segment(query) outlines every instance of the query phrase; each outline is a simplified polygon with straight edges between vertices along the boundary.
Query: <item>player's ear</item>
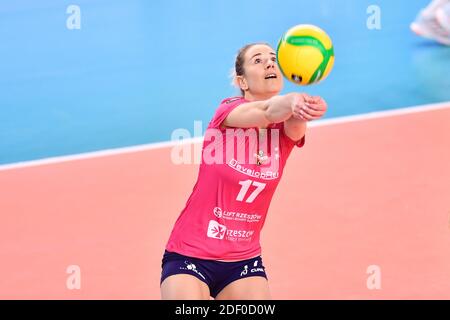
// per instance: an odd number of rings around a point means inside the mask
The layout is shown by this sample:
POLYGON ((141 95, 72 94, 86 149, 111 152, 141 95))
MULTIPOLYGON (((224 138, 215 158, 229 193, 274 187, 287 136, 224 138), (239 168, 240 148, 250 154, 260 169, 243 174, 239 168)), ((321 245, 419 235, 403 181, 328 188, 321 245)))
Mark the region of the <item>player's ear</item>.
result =
POLYGON ((244 76, 236 76, 235 81, 237 86, 244 91, 247 91, 248 89, 248 85, 246 79, 245 80, 244 76))

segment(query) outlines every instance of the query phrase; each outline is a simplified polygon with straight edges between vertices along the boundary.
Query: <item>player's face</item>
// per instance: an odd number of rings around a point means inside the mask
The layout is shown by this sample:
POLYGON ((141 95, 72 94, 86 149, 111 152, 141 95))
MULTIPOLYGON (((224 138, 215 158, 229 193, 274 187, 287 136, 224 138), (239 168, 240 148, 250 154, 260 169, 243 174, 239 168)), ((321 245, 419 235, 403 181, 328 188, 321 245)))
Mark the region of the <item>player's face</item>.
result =
POLYGON ((283 86, 283 78, 276 61, 276 55, 274 50, 269 46, 261 44, 262 45, 255 45, 249 48, 245 54, 244 68, 245 72, 244 76, 248 90, 252 96, 264 99, 269 98, 280 93, 283 86))

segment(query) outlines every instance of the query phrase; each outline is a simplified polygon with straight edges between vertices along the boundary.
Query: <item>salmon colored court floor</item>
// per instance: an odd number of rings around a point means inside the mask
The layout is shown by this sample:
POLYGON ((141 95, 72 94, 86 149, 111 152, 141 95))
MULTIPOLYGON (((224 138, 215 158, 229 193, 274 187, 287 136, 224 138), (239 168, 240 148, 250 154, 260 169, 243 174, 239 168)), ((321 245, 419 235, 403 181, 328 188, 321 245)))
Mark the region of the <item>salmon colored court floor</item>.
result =
MULTIPOLYGON (((450 104, 439 108, 318 125, 308 128, 305 147, 293 151, 285 169, 283 177, 273 199, 262 235, 263 256, 274 299, 450 299, 450 104)), ((171 160, 169 147, 68 161, 0 169, 0 299, 160 299, 159 282, 162 253, 172 227, 197 179, 198 165, 174 165, 171 160), (80 289, 69 289, 73 270, 79 275, 80 289)))

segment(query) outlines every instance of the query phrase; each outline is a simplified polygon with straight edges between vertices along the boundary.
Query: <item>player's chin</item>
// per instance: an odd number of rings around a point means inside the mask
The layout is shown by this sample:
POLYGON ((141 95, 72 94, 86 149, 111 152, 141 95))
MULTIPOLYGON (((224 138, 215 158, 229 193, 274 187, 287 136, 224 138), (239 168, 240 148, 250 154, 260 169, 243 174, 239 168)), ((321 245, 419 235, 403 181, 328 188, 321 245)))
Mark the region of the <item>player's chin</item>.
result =
POLYGON ((266 88, 267 89, 266 91, 271 93, 278 94, 282 91, 283 87, 283 84, 281 83, 271 83, 273 84, 268 84, 266 88))

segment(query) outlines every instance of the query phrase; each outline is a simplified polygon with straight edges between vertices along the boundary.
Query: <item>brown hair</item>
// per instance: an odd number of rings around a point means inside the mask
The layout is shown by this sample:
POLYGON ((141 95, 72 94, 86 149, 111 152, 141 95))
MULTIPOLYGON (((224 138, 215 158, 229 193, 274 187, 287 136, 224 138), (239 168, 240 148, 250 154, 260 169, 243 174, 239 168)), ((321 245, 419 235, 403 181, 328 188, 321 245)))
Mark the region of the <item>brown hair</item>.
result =
MULTIPOLYGON (((255 43, 251 43, 246 45, 239 49, 239 50, 236 56, 235 63, 234 73, 233 77, 233 81, 236 76, 240 76, 244 75, 245 71, 244 66, 244 58, 246 53, 252 46, 257 45, 266 45, 270 47, 271 46, 267 43, 263 42, 259 42, 255 43)), ((240 89, 242 97, 246 93, 241 89, 240 89)))

